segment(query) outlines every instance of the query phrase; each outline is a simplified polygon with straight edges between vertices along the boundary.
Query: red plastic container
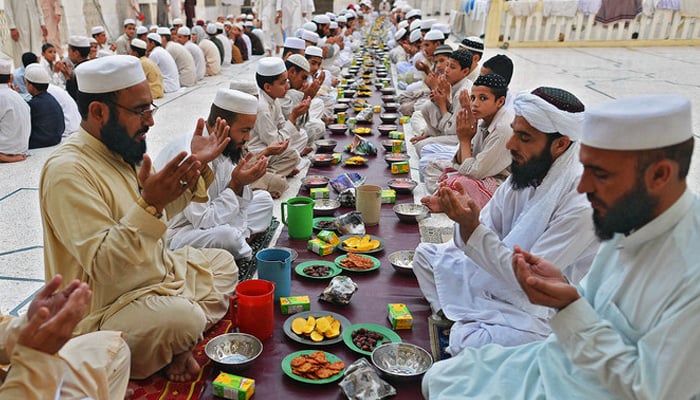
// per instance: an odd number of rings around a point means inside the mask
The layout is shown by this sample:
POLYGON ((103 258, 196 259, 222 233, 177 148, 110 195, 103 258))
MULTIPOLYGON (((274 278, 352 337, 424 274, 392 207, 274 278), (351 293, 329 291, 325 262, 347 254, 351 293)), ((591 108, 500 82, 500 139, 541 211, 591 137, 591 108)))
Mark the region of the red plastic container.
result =
POLYGON ((230 299, 231 310, 233 310, 234 320, 240 332, 251 334, 260 340, 264 340, 272 336, 274 331, 274 283, 266 280, 248 280, 238 284, 236 288, 236 292, 230 299))

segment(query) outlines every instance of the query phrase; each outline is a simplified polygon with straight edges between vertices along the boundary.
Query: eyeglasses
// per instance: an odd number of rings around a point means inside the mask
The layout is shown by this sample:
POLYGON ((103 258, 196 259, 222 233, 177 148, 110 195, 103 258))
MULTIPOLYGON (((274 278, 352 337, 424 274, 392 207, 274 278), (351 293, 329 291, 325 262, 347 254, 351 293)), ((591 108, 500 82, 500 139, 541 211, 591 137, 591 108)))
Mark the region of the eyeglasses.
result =
POLYGON ((131 113, 137 115, 142 118, 153 117, 156 113, 159 108, 158 106, 152 103, 150 104, 151 108, 149 109, 139 111, 134 109, 128 108, 117 103, 109 100, 107 102, 131 113))

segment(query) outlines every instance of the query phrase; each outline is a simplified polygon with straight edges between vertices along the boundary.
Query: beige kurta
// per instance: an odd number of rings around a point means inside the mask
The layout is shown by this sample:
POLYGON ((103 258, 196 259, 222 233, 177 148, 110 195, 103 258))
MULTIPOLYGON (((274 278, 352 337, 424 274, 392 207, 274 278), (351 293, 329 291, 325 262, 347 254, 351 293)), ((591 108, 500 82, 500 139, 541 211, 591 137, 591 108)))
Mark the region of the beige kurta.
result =
POLYGON ((6 49, 8 53, 13 55, 14 65, 17 67, 22 65, 21 58, 22 54, 30 51, 37 55, 41 55, 41 49, 44 39, 41 27, 45 24, 42 10, 39 4, 38 0, 5 0, 5 14, 8 29, 12 29, 16 28, 19 32, 19 39, 16 43, 8 36, 6 42, 6 49))
POLYGON ((139 58, 147 80, 153 98, 156 99, 162 98, 164 94, 163 83, 163 78, 160 70, 157 65, 146 56, 144 56, 139 58))
POLYGON ((220 74, 221 70, 221 59, 220 54, 216 46, 213 42, 208 39, 202 39, 199 44, 199 46, 202 50, 204 54, 206 63, 206 69, 205 76, 212 76, 220 74))
MULTIPOLYGON (((47 277, 60 273, 66 282, 76 278, 89 284, 93 292, 91 310, 77 328, 79 333, 110 329, 123 331, 132 352, 132 378, 145 378, 171 363, 173 356, 192 349, 205 330, 223 317, 228 307, 228 298, 235 286, 238 271, 231 255, 222 250, 184 248, 170 252, 164 244, 166 228, 165 218, 157 219, 138 205, 139 192, 138 171, 105 146, 102 142, 82 129, 67 140, 45 163, 40 182, 42 223, 44 227, 45 269, 47 277)), ((165 209, 166 215, 174 215, 187 205, 193 195, 189 190, 165 209)), ((202 174, 207 184, 200 184, 195 195, 203 195, 214 176, 206 167, 202 174)))

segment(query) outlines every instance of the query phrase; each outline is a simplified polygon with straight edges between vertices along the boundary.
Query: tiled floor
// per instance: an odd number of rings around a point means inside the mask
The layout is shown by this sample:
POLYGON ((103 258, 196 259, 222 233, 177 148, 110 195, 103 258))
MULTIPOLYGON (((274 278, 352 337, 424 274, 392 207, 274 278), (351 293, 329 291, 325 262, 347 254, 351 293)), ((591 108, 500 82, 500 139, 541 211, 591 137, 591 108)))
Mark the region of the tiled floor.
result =
MULTIPOLYGON (((652 93, 673 93, 685 95, 691 99, 695 110, 694 131, 700 133, 700 49, 687 47, 661 48, 512 49, 508 50, 492 49, 486 51, 486 58, 502 52, 513 59, 516 68, 510 90, 517 91, 543 85, 565 88, 575 94, 585 103, 589 105, 624 96, 652 93)), ((43 272, 42 236, 38 197, 38 185, 42 165, 53 149, 42 149, 34 152, 26 162, 0 165, 0 311, 15 314, 24 310, 34 293, 43 285, 43 272)), ((254 79, 255 61, 227 68, 222 76, 209 78, 195 88, 182 90, 156 101, 160 108, 154 126, 148 133, 149 153, 154 157, 170 139, 192 130, 198 117, 206 117, 216 89, 221 86, 228 86, 229 79, 254 79)), ((696 157, 691 167, 689 185, 696 193, 700 188, 700 168, 698 164, 700 150, 696 149, 696 157)), ((445 219, 438 216, 426 220, 427 228, 444 225, 445 219)), ((297 193, 298 182, 293 182, 288 193, 297 193)), ((420 196, 420 188, 415 195, 420 196)))

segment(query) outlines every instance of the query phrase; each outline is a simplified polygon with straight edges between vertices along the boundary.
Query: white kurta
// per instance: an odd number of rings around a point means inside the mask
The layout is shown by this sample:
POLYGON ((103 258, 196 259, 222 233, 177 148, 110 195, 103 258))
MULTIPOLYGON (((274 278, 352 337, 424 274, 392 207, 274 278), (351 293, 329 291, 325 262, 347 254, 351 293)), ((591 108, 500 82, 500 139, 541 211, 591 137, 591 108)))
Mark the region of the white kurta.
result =
POLYGON ((198 45, 191 41, 187 41, 184 46, 190 53, 194 61, 195 65, 195 72, 196 80, 198 81, 204 78, 206 71, 206 62, 204 54, 202 50, 198 45))
POLYGON ((185 49, 185 47, 179 43, 171 41, 167 43, 166 50, 172 57, 177 67, 180 86, 185 87, 193 87, 197 80, 195 62, 189 51, 185 49))
POLYGON ((65 136, 78 131, 82 119, 80 115, 78 107, 74 99, 63 89, 53 84, 49 84, 47 92, 54 97, 62 108, 64 116, 64 122, 65 128, 63 135, 65 136))
POLYGON ((153 61, 159 68, 163 77, 163 84, 164 92, 167 93, 174 92, 180 89, 178 68, 173 58, 165 49, 160 46, 156 46, 151 51, 148 58, 153 61))
POLYGON ((264 46, 266 50, 269 49, 274 51, 276 46, 283 46, 282 28, 281 23, 275 23, 275 21, 277 14, 281 9, 281 4, 274 0, 259 0, 256 2, 260 19, 262 23, 262 28, 264 35, 264 46))
POLYGON ((209 165, 215 174, 215 178, 208 190, 209 201, 205 203, 192 203, 179 214, 175 216, 169 221, 167 235, 169 246, 172 250, 189 245, 193 247, 222 248, 228 251, 237 259, 246 259, 252 257, 252 250, 245 240, 252 234, 264 232, 270 224, 273 213, 272 209, 274 204, 269 192, 262 190, 252 191, 249 187, 245 187, 241 196, 236 195, 228 186, 234 166, 230 159, 224 155, 220 155, 209 165))
POLYGON ((232 49, 233 41, 228 38, 225 34, 222 33, 215 36, 221 41, 224 51, 224 57, 222 65, 231 65, 232 59, 232 49))
POLYGON ((270 144, 288 139, 295 141, 300 135, 298 129, 289 120, 284 118, 279 102, 272 98, 264 91, 260 90, 258 105, 258 113, 254 128, 251 134, 250 141, 248 145, 249 150, 255 153, 262 151, 270 144))
POLYGON ((287 38, 288 37, 292 36, 295 30, 301 27, 304 22, 302 18, 301 4, 301 0, 277 0, 278 9, 280 6, 282 10, 282 25, 287 38))
POLYGON ((588 274, 579 288, 582 297, 559 312, 551 320, 553 333, 545 341, 507 349, 496 345, 466 350, 457 357, 437 363, 427 373, 423 382, 424 396, 443 399, 491 398, 552 399, 689 399, 700 394, 700 381, 696 378, 700 365, 700 336, 696 333, 700 322, 700 269, 697 262, 700 256, 700 200, 687 189, 680 199, 661 215, 627 237, 620 234, 602 244, 588 274))
MULTIPOLYGON (((536 188, 530 187, 517 191, 512 189, 509 178, 497 190, 480 215, 480 224, 465 244, 462 240, 456 225, 453 241, 443 244, 421 243, 416 250, 414 268, 420 287, 434 312, 442 309, 447 318, 456 322, 451 328, 449 349, 453 356, 467 347, 479 347, 489 343, 497 343, 510 346, 544 338, 551 331, 547 322, 552 313, 550 309, 531 304, 520 287, 513 273, 511 263, 514 244, 560 265, 570 281, 577 283, 586 272, 598 246, 594 233, 590 208, 584 195, 577 193, 576 188, 581 171, 580 163, 565 169, 558 163, 564 154, 556 160, 542 184, 536 188), (523 227, 534 215, 540 221, 541 227, 523 227), (551 215, 540 215, 539 211, 544 205, 551 208, 551 215), (520 239, 514 239, 511 234, 520 227, 520 239), (550 190, 551 185, 560 186, 559 195, 550 190)), ((566 152, 577 152, 575 145, 566 152)), ((578 154, 567 154, 576 159, 578 154)))
POLYGON ((19 39, 16 43, 8 36, 6 39, 6 49, 8 54, 13 54, 14 66, 22 66, 21 58, 22 54, 30 51, 37 55, 41 55, 41 49, 44 39, 41 28, 42 25, 45 25, 43 13, 38 0, 5 0, 4 5, 5 14, 8 29, 16 28, 19 32, 19 39))
POLYGON ((0 84, 0 153, 11 155, 20 154, 25 154, 28 149, 29 140, 31 129, 31 125, 30 108, 26 101, 16 92, 8 87, 7 84, 0 84))

